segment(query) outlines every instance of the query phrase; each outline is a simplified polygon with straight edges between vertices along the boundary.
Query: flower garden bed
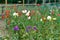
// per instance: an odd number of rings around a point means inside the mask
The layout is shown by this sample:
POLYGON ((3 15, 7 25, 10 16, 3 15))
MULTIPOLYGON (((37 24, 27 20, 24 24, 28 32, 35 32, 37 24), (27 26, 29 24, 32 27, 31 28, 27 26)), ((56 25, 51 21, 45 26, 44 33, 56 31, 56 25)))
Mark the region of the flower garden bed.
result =
POLYGON ((6 30, 8 30, 8 34, 4 37, 1 39, 8 40, 60 40, 60 8, 59 10, 56 6, 52 7, 49 6, 49 7, 45 5, 44 6, 38 5, 36 6, 26 6, 23 8, 20 6, 19 6, 16 8, 8 8, 5 12, 5 14, 7 15, 3 16, 2 17, 3 20, 5 16, 6 27, 6 30))

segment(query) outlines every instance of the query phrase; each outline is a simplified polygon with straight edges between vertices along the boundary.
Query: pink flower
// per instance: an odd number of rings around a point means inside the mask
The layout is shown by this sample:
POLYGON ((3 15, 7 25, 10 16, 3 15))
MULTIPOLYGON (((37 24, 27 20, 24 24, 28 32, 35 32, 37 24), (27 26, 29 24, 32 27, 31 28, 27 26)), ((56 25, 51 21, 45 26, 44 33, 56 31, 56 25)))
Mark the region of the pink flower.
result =
POLYGON ((37 4, 37 6, 40 6, 40 4, 37 4))
POLYGON ((56 14, 59 16, 60 16, 60 14, 56 14))

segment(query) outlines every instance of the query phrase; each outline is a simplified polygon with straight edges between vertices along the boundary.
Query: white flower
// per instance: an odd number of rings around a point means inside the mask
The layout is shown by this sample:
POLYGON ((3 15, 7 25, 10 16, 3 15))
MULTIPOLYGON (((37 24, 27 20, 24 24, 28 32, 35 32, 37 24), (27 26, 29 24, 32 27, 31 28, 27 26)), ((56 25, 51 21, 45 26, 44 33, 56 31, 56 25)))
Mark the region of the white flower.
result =
POLYGON ((53 20, 56 20, 56 18, 53 18, 53 20))
POLYGON ((26 16, 29 16, 30 15, 30 11, 29 10, 26 14, 26 16))
POLYGON ((43 21, 41 17, 40 21, 43 21))
POLYGON ((22 13, 27 13, 27 10, 22 10, 22 13))
POLYGON ((32 18, 29 16, 28 19, 29 20, 32 18))
POLYGON ((18 13, 14 12, 13 15, 14 16, 18 16, 18 13))
POLYGON ((47 20, 51 20, 52 19, 51 16, 47 16, 47 20))

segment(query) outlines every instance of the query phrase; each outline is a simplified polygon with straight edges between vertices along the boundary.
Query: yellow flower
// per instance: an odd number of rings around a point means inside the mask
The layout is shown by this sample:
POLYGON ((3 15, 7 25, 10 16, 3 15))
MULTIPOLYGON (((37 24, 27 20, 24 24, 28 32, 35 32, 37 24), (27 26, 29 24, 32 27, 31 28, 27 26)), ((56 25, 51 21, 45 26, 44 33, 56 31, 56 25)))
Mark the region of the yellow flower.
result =
POLYGON ((56 20, 56 18, 53 18, 53 20, 56 20))
POLYGON ((43 21, 41 17, 40 21, 43 21))

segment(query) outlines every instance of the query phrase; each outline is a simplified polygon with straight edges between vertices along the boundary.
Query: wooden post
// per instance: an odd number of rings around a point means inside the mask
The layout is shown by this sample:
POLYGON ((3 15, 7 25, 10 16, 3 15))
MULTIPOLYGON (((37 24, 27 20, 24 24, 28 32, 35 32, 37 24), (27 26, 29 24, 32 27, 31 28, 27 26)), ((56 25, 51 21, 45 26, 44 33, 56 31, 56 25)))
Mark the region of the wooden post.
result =
POLYGON ((14 8, 15 12, 17 11, 16 4, 14 4, 14 8))
POLYGON ((37 0, 35 0, 35 6, 37 4, 37 0))
POLYGON ((29 0, 28 0, 28 4, 29 4, 29 0))
POLYGON ((43 0, 43 6, 45 4, 45 0, 43 0))
POLYGON ((49 4, 50 2, 50 0, 49 0, 49 4))
POLYGON ((56 2, 56 0, 55 0, 55 4, 56 2))
POLYGON ((5 0, 6 7, 7 9, 7 0, 5 0))
POLYGON ((24 0, 23 1, 23 8, 24 6, 24 0))

